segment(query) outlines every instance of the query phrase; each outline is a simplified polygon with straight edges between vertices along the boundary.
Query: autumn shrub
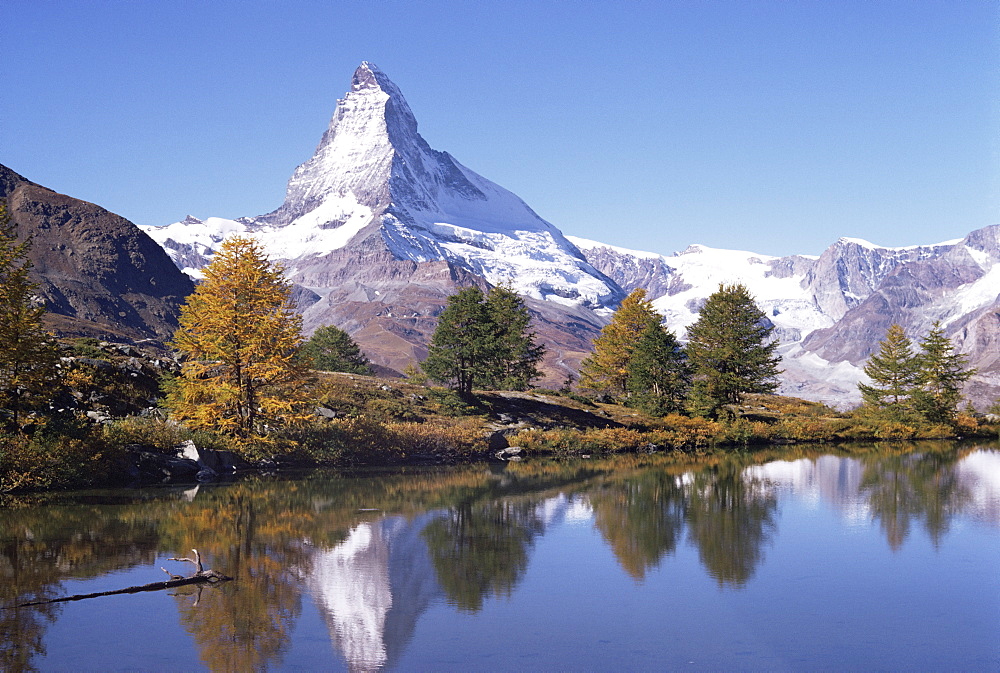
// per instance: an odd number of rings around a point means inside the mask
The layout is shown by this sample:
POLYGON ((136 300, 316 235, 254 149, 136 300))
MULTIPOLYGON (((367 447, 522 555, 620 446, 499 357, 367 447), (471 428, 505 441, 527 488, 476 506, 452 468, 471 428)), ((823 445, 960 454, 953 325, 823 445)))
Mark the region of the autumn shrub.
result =
POLYGON ((954 422, 955 430, 961 434, 977 434, 980 429, 980 425, 979 421, 974 415, 962 412, 957 415, 954 422))
POLYGON ((110 446, 123 447, 130 445, 141 445, 145 448, 151 448, 164 453, 173 453, 176 448, 183 440, 188 438, 183 428, 176 423, 157 418, 132 416, 113 421, 105 425, 101 429, 104 441, 110 446))
POLYGON ((840 434, 850 426, 851 422, 841 419, 797 418, 788 418, 780 421, 775 428, 775 436, 791 442, 815 442, 819 443, 835 441, 840 438, 840 434))
POLYGON ((726 421, 722 425, 722 431, 716 438, 719 443, 739 445, 749 445, 754 438, 753 433, 753 423, 747 419, 738 417, 726 421))
POLYGON ((717 422, 699 417, 689 417, 676 414, 671 414, 662 418, 653 425, 649 434, 649 441, 659 446, 676 450, 687 449, 701 449, 714 444, 721 431, 721 425, 717 422))
POLYGON ((916 430, 914 426, 900 422, 884 421, 873 426, 873 436, 878 439, 887 440, 912 439, 916 437, 916 430))
POLYGON ((384 422, 399 421, 418 422, 425 419, 419 412, 416 406, 404 399, 394 398, 374 398, 365 403, 365 413, 371 417, 384 422))
POLYGON ((559 428, 548 430, 533 429, 522 431, 509 440, 511 444, 535 452, 552 453, 559 456, 603 454, 636 451, 649 445, 650 440, 646 433, 631 428, 591 428, 584 430, 572 428, 559 428))
POLYGON ((582 431, 574 429, 558 429, 552 430, 528 429, 519 432, 508 440, 512 446, 518 446, 530 452, 567 454, 579 445, 579 439, 582 431))
POLYGON ((941 439, 954 437, 956 433, 953 426, 941 423, 929 424, 918 426, 915 430, 914 439, 941 439))
POLYGON ((70 420, 55 418, 44 421, 31 437, 20 435, 0 435, 0 492, 4 492, 81 487, 114 483, 121 473, 119 468, 122 456, 121 450, 104 442, 98 433, 83 425, 70 420))
POLYGON ((393 448, 401 457, 412 456, 416 454, 429 454, 441 457, 469 457, 481 454, 487 449, 486 437, 480 420, 472 418, 463 418, 450 422, 443 422, 443 418, 435 422, 420 423, 403 421, 386 423, 386 429, 393 437, 393 448))

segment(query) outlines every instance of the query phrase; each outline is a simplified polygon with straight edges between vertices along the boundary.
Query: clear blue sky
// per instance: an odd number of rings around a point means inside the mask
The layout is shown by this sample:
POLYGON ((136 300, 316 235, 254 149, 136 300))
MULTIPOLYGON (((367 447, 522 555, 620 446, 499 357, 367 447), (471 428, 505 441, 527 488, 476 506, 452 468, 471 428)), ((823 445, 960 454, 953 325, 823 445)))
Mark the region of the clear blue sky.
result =
POLYGON ((693 243, 773 254, 817 254, 842 235, 891 246, 938 242, 1000 221, 1000 3, 980 0, 824 0, 563 1, 228 1, 4 0, 0 5, 0 162, 47 187, 100 204, 140 224, 166 224, 188 215, 234 217, 266 213, 282 203, 285 184, 295 166, 309 158, 360 60, 374 61, 402 89, 430 146, 449 152, 467 166, 514 192, 565 233, 667 254, 693 243))

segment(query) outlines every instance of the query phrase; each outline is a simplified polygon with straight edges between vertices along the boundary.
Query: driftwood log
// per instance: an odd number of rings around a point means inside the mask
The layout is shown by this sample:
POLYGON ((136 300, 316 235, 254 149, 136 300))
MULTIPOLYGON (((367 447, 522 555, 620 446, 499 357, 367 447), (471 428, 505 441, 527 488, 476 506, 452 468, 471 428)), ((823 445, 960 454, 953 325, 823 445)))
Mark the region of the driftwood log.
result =
POLYGON ((200 554, 196 549, 192 549, 196 558, 171 558, 166 560, 193 563, 197 569, 195 573, 187 577, 170 573, 164 568, 160 567, 170 578, 169 580, 129 587, 117 590, 75 595, 48 600, 23 603, 8 607, 14 608, 27 607, 62 602, 74 601, 105 596, 163 590, 190 585, 211 584, 232 580, 233 578, 210 569, 205 570, 201 561, 200 554))

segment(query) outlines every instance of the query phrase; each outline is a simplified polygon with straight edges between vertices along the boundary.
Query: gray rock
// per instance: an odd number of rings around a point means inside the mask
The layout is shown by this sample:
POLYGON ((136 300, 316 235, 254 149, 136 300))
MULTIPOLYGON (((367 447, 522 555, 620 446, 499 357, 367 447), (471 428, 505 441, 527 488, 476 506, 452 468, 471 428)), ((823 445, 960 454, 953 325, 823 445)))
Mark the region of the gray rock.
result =
POLYGON ((513 446, 509 446, 494 453, 495 458, 499 460, 510 461, 520 461, 522 458, 523 449, 521 447, 513 446))

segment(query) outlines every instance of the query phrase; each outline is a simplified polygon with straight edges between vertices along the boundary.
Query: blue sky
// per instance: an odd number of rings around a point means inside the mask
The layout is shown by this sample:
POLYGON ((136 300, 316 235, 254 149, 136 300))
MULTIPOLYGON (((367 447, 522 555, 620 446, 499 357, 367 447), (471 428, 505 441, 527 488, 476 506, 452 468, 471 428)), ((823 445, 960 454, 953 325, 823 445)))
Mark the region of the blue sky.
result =
POLYGON ((49 188, 100 204, 140 224, 166 224, 188 215, 234 217, 267 213, 282 202, 286 182, 295 166, 309 158, 360 60, 374 61, 401 88, 432 148, 448 151, 465 165, 518 194, 543 217, 569 234, 667 254, 695 243, 775 254, 817 254, 842 235, 891 246, 938 242, 1000 221, 1000 4, 993 0, 900 1, 726 0, 592 2, 306 1, 201 2, 6 0, 0 6, 0 63, 4 64, 0 101, 0 163, 49 188))

